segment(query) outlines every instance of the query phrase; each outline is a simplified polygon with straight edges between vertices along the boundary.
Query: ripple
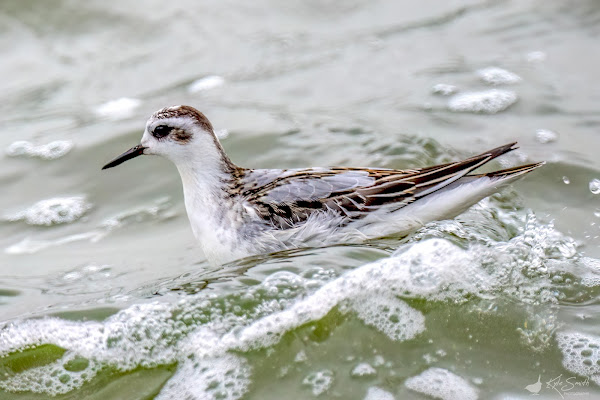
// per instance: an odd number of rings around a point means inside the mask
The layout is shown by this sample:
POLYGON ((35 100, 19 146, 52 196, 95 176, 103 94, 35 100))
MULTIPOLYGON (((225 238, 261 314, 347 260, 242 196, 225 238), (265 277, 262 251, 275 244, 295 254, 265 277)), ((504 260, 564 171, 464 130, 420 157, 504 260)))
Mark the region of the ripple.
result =
POLYGON ((114 120, 119 120, 128 118, 132 116, 134 112, 141 104, 141 100, 134 98, 123 97, 113 100, 109 101, 100 105, 96 107, 95 112, 98 116, 109 119, 114 120))
MULTIPOLYGON (((168 198, 160 198, 151 206, 140 207, 120 213, 106 220, 96 228, 89 231, 73 234, 53 239, 34 239, 27 237, 16 243, 6 248, 5 252, 9 254, 30 254, 38 252, 47 248, 84 240, 88 240, 95 243, 105 237, 113 231, 132 224, 156 220, 163 221, 174 217, 175 213, 171 209, 171 205, 168 198)), ((44 221, 49 220, 58 212, 58 218, 65 218, 71 214, 63 216, 61 210, 60 201, 58 207, 51 207, 49 212, 36 212, 37 208, 33 208, 35 212, 28 213, 24 212, 18 214, 7 218, 12 221, 23 219, 27 216, 31 217, 33 221, 44 221)), ((39 207, 43 211, 49 207, 39 207)))
POLYGON ((188 86, 188 90, 190 93, 194 93, 212 89, 221 86, 225 83, 225 79, 223 77, 214 75, 210 75, 197 80, 192 83, 188 86))

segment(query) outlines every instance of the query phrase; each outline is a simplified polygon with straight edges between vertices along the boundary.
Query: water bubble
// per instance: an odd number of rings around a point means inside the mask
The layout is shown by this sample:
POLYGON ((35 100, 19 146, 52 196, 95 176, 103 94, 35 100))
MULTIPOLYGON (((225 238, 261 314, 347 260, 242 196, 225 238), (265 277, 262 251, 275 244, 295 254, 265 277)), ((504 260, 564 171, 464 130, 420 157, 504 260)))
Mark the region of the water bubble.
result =
POLYGON ((332 386, 334 378, 333 372, 329 370, 325 369, 325 370, 318 371, 310 374, 304 378, 302 382, 304 386, 309 386, 314 396, 319 396, 327 391, 332 386))
POLYGON ((394 400, 395 398, 392 393, 386 391, 377 387, 370 387, 368 390, 364 400, 394 400))
POLYGON ((432 87, 432 93, 441 95, 443 96, 447 96, 455 93, 458 91, 458 87, 454 85, 441 83, 438 83, 432 87))
POLYGON ((495 67, 490 67, 478 70, 477 73, 481 80, 489 84, 495 85, 506 84, 513 84, 521 81, 521 78, 517 75, 511 72, 501 68, 495 67))
POLYGON ((479 92, 469 92, 458 94, 449 99, 448 107, 451 111, 493 114, 497 113, 506 109, 517 101, 517 96, 515 92, 507 90, 493 89, 479 92))
POLYGON ((567 176, 563 176, 562 179, 563 183, 568 185, 569 184, 571 183, 569 178, 567 176))
POLYGON ((86 201, 85 196, 76 196, 72 197, 61 197, 46 199, 38 202, 27 209, 16 214, 5 218, 6 220, 13 221, 23 220, 30 225, 43 225, 48 226, 56 224, 70 223, 75 221, 82 217, 85 213, 91 209, 92 205, 86 201))
POLYGON ((446 400, 458 399, 469 400, 476 400, 478 397, 478 390, 472 386, 463 378, 447 370, 440 368, 430 368, 417 376, 409 378, 405 381, 405 386, 414 391, 436 398, 446 400))
POLYGON ((538 129, 536 132, 535 138, 539 143, 544 144, 554 142, 558 139, 558 135, 557 133, 550 130, 544 129, 538 129))
POLYGON ((589 183, 589 190, 594 194, 600 194, 600 179, 592 179, 589 183))
POLYGON ((12 143, 6 150, 6 154, 11 157, 22 156, 35 157, 47 160, 51 160, 59 158, 67 154, 73 147, 73 142, 66 140, 57 140, 44 145, 35 145, 27 141, 17 141, 12 143))
POLYGON ((367 377, 371 377, 376 375, 377 371, 370 364, 366 363, 360 363, 353 368, 351 372, 351 376, 356 378, 367 377))
POLYGON ((306 361, 308 359, 305 351, 304 350, 300 350, 296 355, 294 359, 294 362, 298 363, 302 363, 306 361))

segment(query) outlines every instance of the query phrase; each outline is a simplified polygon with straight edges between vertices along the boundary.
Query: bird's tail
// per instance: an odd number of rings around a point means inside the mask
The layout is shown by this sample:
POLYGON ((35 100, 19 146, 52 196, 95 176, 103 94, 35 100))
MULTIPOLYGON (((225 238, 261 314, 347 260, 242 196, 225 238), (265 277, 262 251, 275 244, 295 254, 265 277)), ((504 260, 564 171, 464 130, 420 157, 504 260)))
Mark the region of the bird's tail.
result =
POLYGON ((540 167, 546 163, 544 162, 539 162, 537 163, 519 166, 502 170, 495 171, 487 173, 474 175, 468 175, 466 176, 482 177, 486 177, 499 179, 504 180, 515 180, 524 175, 540 167))

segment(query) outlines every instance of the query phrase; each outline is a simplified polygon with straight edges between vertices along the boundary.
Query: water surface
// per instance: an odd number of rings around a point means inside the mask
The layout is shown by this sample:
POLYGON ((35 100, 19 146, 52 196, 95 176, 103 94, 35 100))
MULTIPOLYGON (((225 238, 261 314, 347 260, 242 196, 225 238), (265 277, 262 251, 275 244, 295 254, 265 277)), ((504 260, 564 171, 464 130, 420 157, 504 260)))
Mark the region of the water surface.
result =
POLYGON ((600 269, 599 125, 597 72, 600 8, 594 0, 565 5, 539 1, 374 2, 292 1, 225 2, 221 1, 145 2, 24 2, 14 0, 0 5, 1 80, 0 125, 0 269, 0 397, 8 399, 132 399, 429 398, 528 398, 540 376, 539 394, 549 399, 577 393, 583 398, 600 396, 600 332, 597 321, 600 269), (405 239, 389 238, 358 245, 305 249, 245 259, 218 269, 207 265, 189 229, 177 170, 163 158, 142 157, 109 171, 99 171, 104 163, 139 142, 145 121, 156 108, 185 103, 202 110, 213 122, 229 155, 237 164, 258 169, 337 165, 406 168, 451 161, 518 139, 521 148, 495 163, 495 168, 546 160, 546 166, 509 189, 479 203, 457 219, 430 224, 405 239), (558 376, 579 386, 546 384, 558 376))

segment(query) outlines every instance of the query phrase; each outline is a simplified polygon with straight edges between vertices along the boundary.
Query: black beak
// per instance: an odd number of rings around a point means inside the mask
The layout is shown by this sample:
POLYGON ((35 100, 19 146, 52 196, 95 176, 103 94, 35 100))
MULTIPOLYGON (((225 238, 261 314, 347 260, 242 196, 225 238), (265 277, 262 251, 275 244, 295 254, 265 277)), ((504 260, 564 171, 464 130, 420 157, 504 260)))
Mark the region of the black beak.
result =
POLYGON ((102 167, 102 170, 114 167, 128 160, 136 157, 142 155, 145 148, 140 144, 128 150, 108 163, 102 167))

